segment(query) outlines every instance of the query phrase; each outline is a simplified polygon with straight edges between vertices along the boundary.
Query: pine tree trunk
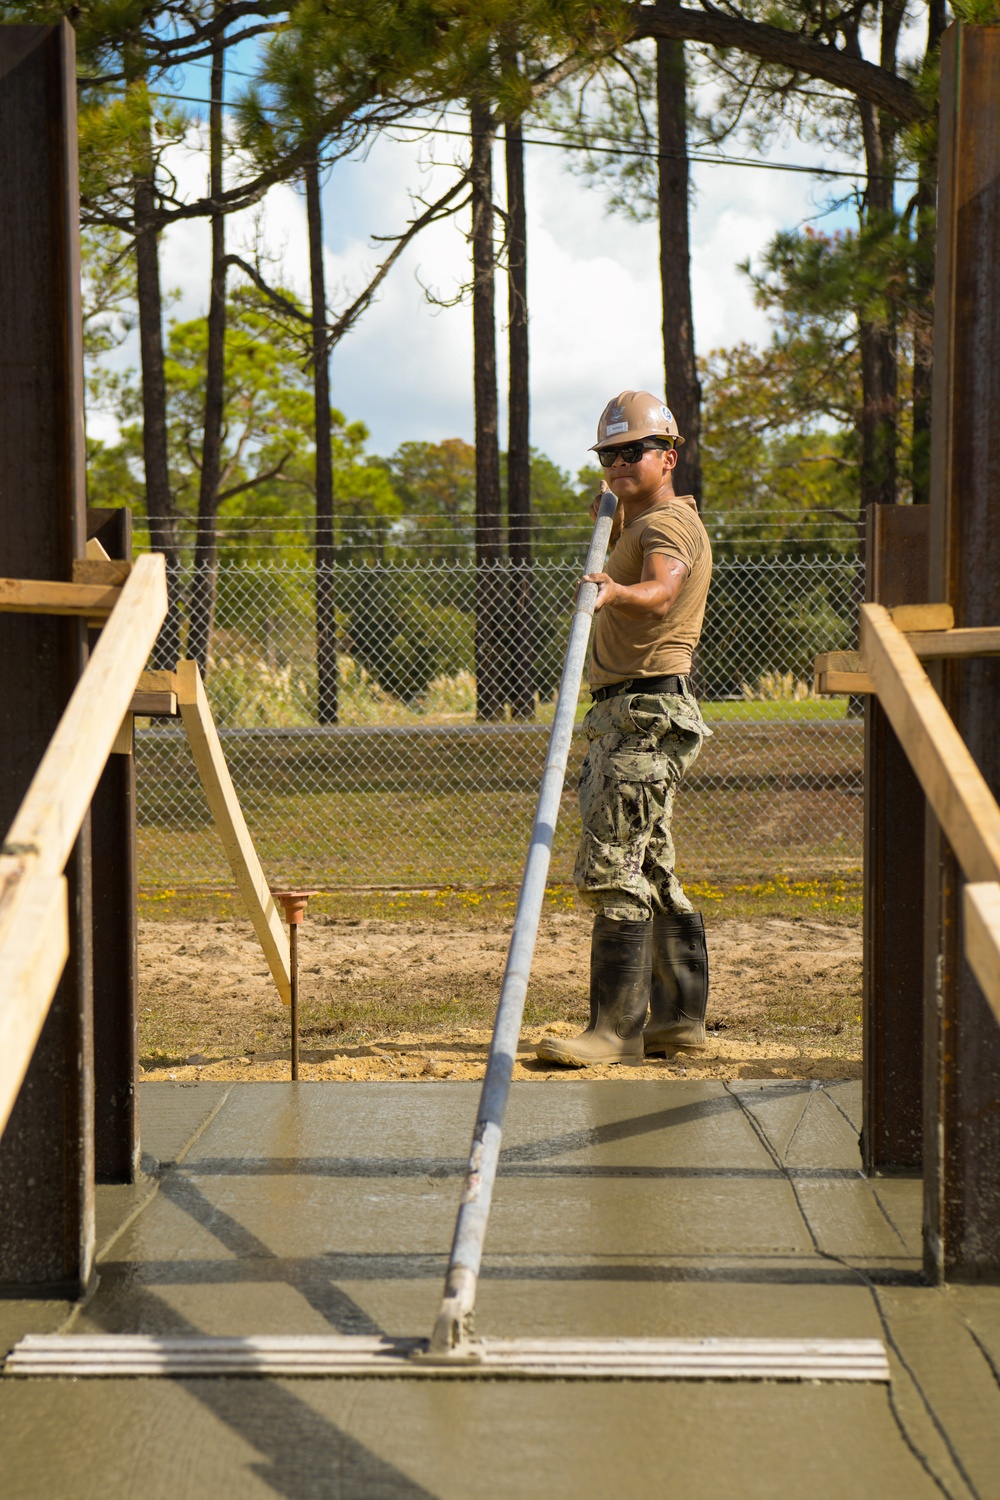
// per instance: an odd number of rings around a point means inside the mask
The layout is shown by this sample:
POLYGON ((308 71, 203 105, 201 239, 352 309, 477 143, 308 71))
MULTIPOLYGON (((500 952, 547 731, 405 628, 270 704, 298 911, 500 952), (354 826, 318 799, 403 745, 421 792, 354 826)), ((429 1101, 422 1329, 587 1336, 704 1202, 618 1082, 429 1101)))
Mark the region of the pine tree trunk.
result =
MULTIPOLYGON (((206 375, 201 474, 190 615, 188 655, 198 662, 203 674, 207 671, 214 619, 217 582, 217 520, 224 402, 226 309, 225 215, 218 207, 211 214, 211 282, 207 329, 206 375)), ((224 35, 213 41, 209 125, 210 165, 210 196, 218 204, 223 190, 223 104, 225 49, 224 35)))
POLYGON ((477 720, 489 721, 503 718, 506 699, 504 649, 507 594, 502 541, 495 318, 495 260, 493 234, 492 148, 495 133, 489 105, 475 98, 470 104, 472 205, 474 390, 476 466, 476 612, 475 645, 477 689, 477 720))
MULTIPOLYGON (((897 315, 892 299, 885 298, 886 315, 878 320, 868 317, 863 307, 858 314, 862 383, 862 409, 860 415, 860 499, 862 510, 870 503, 893 504, 898 500, 898 345, 897 315)), ((865 228, 888 227, 894 211, 895 162, 895 127, 889 116, 867 101, 859 100, 867 179, 864 209, 865 228)), ((894 70, 903 6, 899 0, 887 0, 882 9, 880 46, 882 66, 894 70)))
MULTIPOLYGON (((858 308, 858 318, 862 387, 862 404, 859 416, 860 457, 860 503, 862 511, 871 503, 892 504, 897 500, 896 418, 897 414, 897 345, 895 320, 889 307, 884 320, 877 321, 867 316, 865 308, 858 308)), ((866 227, 875 228, 891 209, 890 162, 886 160, 882 137, 877 127, 876 110, 864 101, 859 101, 866 155, 867 182, 864 215, 866 227)))
POLYGON ((172 505, 168 452, 167 407, 162 326, 162 307, 156 223, 155 167, 151 136, 147 136, 139 152, 132 186, 136 242, 136 279, 142 385, 143 452, 147 515, 152 549, 165 555, 169 595, 168 613, 153 652, 154 666, 172 671, 181 655, 179 607, 176 594, 180 562, 175 514, 172 505))
POLYGON ((523 132, 519 122, 505 126, 505 157, 508 218, 508 309, 509 381, 507 478, 508 544, 511 577, 510 662, 509 696, 513 718, 522 720, 534 718, 534 667, 535 651, 532 588, 532 551, 530 473, 530 412, 526 218, 523 132))
POLYGON ((658 204, 666 398, 686 442, 680 449, 675 484, 684 493, 693 493, 701 506, 700 425, 701 390, 695 355, 690 274, 689 171, 687 139, 686 61, 683 41, 657 41, 658 174, 658 204))
POLYGON ((338 720, 338 691, 337 646, 334 581, 333 477, 330 412, 329 351, 323 249, 322 214, 319 163, 317 158, 306 167, 305 175, 310 263, 315 428, 316 582, 315 586, 318 720, 319 724, 336 724, 338 720))
MULTIPOLYGON (((913 299, 916 312, 914 336, 912 387, 912 446, 911 450, 912 496, 914 503, 928 503, 930 498, 930 460, 933 351, 933 298, 935 267, 937 164, 936 156, 922 158, 919 164, 916 200, 916 231, 913 299)), ((928 9, 928 27, 925 61, 930 62, 937 54, 946 19, 944 0, 931 0, 928 9)))

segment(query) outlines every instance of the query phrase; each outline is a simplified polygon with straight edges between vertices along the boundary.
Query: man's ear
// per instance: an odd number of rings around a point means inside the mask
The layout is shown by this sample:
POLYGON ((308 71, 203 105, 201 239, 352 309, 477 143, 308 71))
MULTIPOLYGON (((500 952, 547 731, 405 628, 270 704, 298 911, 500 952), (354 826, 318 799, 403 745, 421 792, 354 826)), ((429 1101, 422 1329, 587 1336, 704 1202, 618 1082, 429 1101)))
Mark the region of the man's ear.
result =
POLYGON ((678 461, 678 452, 676 448, 672 447, 665 451, 665 466, 668 471, 674 469, 678 461))

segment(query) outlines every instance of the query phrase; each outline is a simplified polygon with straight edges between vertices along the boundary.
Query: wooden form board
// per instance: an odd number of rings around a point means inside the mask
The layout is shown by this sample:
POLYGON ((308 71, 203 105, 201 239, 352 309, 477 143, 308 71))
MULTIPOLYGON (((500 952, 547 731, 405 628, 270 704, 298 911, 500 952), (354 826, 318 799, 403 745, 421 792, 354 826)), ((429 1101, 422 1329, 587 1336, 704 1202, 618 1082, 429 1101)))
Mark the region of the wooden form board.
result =
POLYGON ((178 704, 205 793, 239 889, 244 900, 282 1002, 291 1004, 289 941, 257 855, 232 782, 197 663, 193 661, 178 662, 176 675, 178 704))
MULTIPOLYGON (((158 554, 139 559, 74 691, 7 834, 0 855, 0 970, 28 945, 40 942, 44 958, 28 988, 0 988, 0 1037, 9 1032, 13 1040, 3 1068, 0 1096, 0 1121, 6 1122, 26 1071, 67 954, 50 963, 44 937, 51 920, 39 931, 40 913, 52 910, 34 899, 35 886, 61 878, 131 699, 133 688, 153 646, 168 607, 164 559, 158 554)), ((59 947, 57 926, 51 929, 52 948, 59 947)))
POLYGON ((955 624, 953 607, 947 603, 918 603, 890 606, 888 611, 896 628, 904 632, 933 632, 951 630, 955 624))
POLYGON ((0 1134, 6 1126, 69 953, 67 885, 65 877, 33 872, 22 882, 14 908, 15 923, 0 952, 0 1134))
POLYGON ((178 712, 178 700, 175 692, 149 692, 137 691, 133 696, 130 703, 130 713, 141 716, 176 716, 178 712))
POLYGON ((120 586, 103 583, 71 583, 43 580, 1 578, 0 583, 0 612, 75 616, 98 619, 108 616, 117 603, 121 592, 120 586))
POLYGON ((136 686, 136 691, 141 693, 168 692, 176 694, 177 688, 175 672, 163 670, 146 670, 141 673, 136 686))
MULTIPOLYGON (((1000 655, 1000 627, 968 627, 931 630, 906 631, 906 638, 915 656, 922 661, 983 657, 1000 655)), ((821 695, 845 694, 870 695, 876 691, 870 677, 863 669, 860 653, 856 651, 835 651, 817 654, 814 670, 814 690, 821 695)))
POLYGON ((1000 627, 965 627, 938 631, 918 631, 907 634, 907 638, 915 654, 922 660, 981 657, 1000 655, 1000 627))
POLYGON ((120 588, 128 577, 132 566, 130 561, 85 557, 87 558, 74 560, 72 567, 72 580, 73 584, 120 588))
POLYGON ((905 636, 894 625, 887 611, 877 604, 861 606, 860 655, 886 713, 924 789, 925 794, 960 863, 968 881, 1000 881, 1000 807, 905 636))
POLYGON ((995 882, 968 884, 964 889, 963 900, 966 956, 996 1019, 1000 1024, 1000 885, 995 882))
POLYGON ((815 659, 814 674, 814 691, 820 695, 845 694, 869 696, 875 691, 869 676, 862 670, 860 654, 856 651, 836 651, 819 654, 815 659))

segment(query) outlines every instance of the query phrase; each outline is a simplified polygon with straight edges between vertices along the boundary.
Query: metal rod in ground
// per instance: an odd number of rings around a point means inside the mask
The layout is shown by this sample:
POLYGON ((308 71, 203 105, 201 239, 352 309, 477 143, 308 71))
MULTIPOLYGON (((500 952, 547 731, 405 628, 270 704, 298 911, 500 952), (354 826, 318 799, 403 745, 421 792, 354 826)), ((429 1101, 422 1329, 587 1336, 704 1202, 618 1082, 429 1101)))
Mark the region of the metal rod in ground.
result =
MULTIPOLYGON (((548 748, 499 1001, 460 1207, 457 1217, 442 1304, 430 1342, 430 1355, 461 1358, 464 1351, 473 1354, 469 1340, 480 1266, 526 994, 563 787, 597 591, 595 584, 581 584, 576 600, 548 748)), ((584 571, 589 574, 603 568, 617 501, 609 490, 602 497, 584 571)))
POLYGON ((291 1060, 291 1081, 299 1081, 299 1026, 298 1003, 298 923, 292 923, 289 927, 290 1006, 291 1042, 290 1054, 291 1060))
POLYGON ((271 892, 274 899, 282 903, 289 930, 290 1025, 291 1035, 290 1057, 291 1061, 291 1077, 294 1082, 299 1080, 299 1051, 298 930, 304 916, 308 900, 312 896, 319 893, 315 890, 275 890, 271 892))

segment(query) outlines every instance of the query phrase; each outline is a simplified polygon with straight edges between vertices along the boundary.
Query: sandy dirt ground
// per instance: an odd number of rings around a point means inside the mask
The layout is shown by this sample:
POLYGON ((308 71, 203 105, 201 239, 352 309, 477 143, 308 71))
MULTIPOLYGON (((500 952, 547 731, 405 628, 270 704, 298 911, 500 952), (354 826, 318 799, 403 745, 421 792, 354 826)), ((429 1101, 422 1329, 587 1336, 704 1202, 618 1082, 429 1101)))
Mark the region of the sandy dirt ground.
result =
MULTIPOLYGON (((319 917, 302 928, 300 968, 303 1009, 300 1076, 307 1080, 475 1079, 483 1075, 491 1019, 507 952, 507 932, 469 922, 386 921, 319 917)), ((758 923, 718 920, 710 931, 712 981, 706 1054, 588 1070, 587 1077, 639 1078, 672 1077, 859 1077, 861 936, 855 925, 771 918, 758 923)), ((140 1034, 146 1078, 276 1080, 289 1078, 288 1012, 281 1006, 248 922, 145 921, 140 936, 140 1034)), ((569 1035, 581 1029, 586 1012, 590 920, 584 913, 548 914, 541 924, 515 1078, 556 1081, 580 1074, 535 1059, 532 1044, 546 1031, 569 1035)))

